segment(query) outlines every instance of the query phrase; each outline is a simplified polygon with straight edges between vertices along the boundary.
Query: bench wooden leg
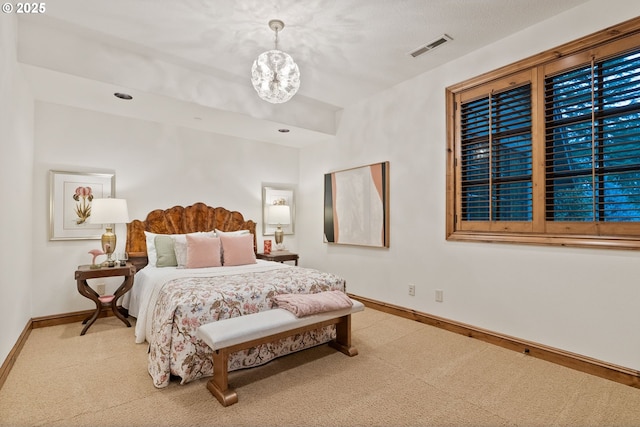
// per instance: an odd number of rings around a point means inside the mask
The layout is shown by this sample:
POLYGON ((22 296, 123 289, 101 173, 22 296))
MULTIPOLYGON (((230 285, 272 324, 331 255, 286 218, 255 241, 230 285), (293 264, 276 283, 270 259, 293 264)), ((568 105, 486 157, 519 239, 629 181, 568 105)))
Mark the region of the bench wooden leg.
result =
POLYGON ((228 363, 229 355, 225 348, 220 350, 214 351, 213 356, 213 378, 207 382, 207 389, 213 394, 222 405, 226 407, 238 402, 237 392, 235 390, 228 387, 228 363))
POLYGON ((336 325, 336 339, 330 342, 329 345, 339 351, 351 357, 352 357, 358 354, 358 350, 351 345, 351 315, 349 314, 340 318, 339 322, 336 325))
POLYGON ((336 338, 329 343, 330 346, 343 353, 351 357, 358 354, 358 350, 351 345, 351 314, 336 318, 334 318, 329 321, 320 322, 302 327, 237 344, 230 347, 213 351, 213 378, 207 382, 207 388, 217 399, 224 407, 229 406, 238 402, 238 397, 237 392, 233 389, 229 388, 228 379, 228 368, 229 354, 238 350, 252 347, 279 339, 288 335, 308 331, 333 324, 336 324, 336 338))

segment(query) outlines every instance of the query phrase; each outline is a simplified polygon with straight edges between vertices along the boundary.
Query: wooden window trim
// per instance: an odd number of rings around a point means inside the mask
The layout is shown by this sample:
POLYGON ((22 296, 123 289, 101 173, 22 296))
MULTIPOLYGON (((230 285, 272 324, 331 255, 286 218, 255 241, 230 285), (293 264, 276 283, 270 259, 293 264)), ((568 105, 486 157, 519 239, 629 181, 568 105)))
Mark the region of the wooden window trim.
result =
POLYGON ((543 90, 536 90, 544 87, 544 67, 564 62, 562 69, 568 67, 568 62, 576 59, 567 57, 582 53, 589 55, 600 51, 602 46, 618 40, 630 47, 638 46, 637 42, 630 42, 630 36, 640 35, 640 16, 579 39, 446 88, 446 114, 447 120, 446 131, 447 145, 446 168, 446 240, 457 241, 497 242, 597 248, 626 249, 640 250, 640 224, 636 223, 627 224, 623 223, 612 224, 600 223, 553 223, 545 220, 544 213, 535 210, 535 206, 543 206, 543 203, 535 203, 545 198, 544 178, 539 175, 543 174, 545 158, 544 126, 532 126, 532 162, 540 167, 534 168, 533 185, 534 210, 533 221, 529 222, 487 221, 480 224, 465 221, 464 226, 456 214, 456 206, 460 206, 461 195, 457 194, 456 183, 460 181, 459 170, 456 166, 456 159, 460 157, 460 141, 455 129, 459 127, 456 107, 460 105, 460 94, 467 91, 466 98, 476 87, 519 76, 523 73, 531 73, 531 85, 536 99, 532 99, 532 123, 540 123, 544 114, 543 90), (563 230, 570 224, 572 234, 563 234, 563 230), (610 235, 610 230, 615 227, 618 235, 610 235), (629 235, 619 235, 627 231, 629 235))

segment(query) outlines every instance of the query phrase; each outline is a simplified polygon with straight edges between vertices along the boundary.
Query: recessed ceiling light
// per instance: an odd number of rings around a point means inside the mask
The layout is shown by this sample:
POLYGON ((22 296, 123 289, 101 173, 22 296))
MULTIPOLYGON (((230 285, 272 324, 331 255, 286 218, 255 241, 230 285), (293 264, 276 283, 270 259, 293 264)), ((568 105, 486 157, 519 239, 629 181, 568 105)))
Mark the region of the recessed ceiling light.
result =
POLYGON ((131 100, 134 98, 130 95, 125 93, 121 93, 117 92, 113 94, 118 98, 125 100, 131 100))
POLYGON ((278 132, 282 133, 286 133, 290 132, 290 130, 285 128, 280 128, 282 129, 278 129, 278 132))

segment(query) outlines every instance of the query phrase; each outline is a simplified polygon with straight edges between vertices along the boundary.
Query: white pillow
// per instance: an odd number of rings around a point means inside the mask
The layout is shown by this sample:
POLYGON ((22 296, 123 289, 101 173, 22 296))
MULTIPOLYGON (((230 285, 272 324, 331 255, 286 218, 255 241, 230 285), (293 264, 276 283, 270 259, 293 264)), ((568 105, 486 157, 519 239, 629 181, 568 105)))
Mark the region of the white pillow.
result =
POLYGON ((144 231, 146 239, 146 243, 148 260, 148 264, 155 267, 157 262, 157 252, 155 246, 155 237, 159 234, 155 233, 144 231))
POLYGON ((250 232, 250 230, 246 230, 228 231, 223 231, 216 229, 215 228, 215 232, 218 236, 225 235, 238 235, 249 234, 250 232))
POLYGON ((174 235, 172 237, 174 241, 174 247, 177 263, 177 268, 185 268, 186 264, 187 250, 186 235, 174 235))
MULTIPOLYGON (((148 262, 149 265, 156 266, 157 262, 157 251, 155 247, 155 237, 160 233, 153 233, 144 231, 146 239, 148 262)), ((183 237, 187 234, 170 234, 174 238, 174 242, 177 243, 176 238, 182 237, 181 243, 182 242, 186 244, 186 238, 183 237)), ((175 244, 176 257, 178 262, 178 267, 181 266, 180 262, 180 258, 178 258, 178 248, 175 244)), ((185 253, 183 260, 182 266, 183 268, 186 261, 186 248, 185 253)), ((206 233, 215 237, 216 233, 213 231, 206 233)), ((197 234, 201 232, 197 232, 195 233, 188 233, 191 234, 197 234)), ((166 235, 168 234, 159 234, 161 235, 166 235)))

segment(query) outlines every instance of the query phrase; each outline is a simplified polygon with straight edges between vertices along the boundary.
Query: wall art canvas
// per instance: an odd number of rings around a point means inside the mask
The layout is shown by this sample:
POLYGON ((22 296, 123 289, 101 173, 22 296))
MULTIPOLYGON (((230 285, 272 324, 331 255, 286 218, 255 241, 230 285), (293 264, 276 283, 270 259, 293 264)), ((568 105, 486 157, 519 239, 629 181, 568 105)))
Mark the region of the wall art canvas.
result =
POLYGON ((383 162, 325 174, 324 181, 324 241, 329 243, 379 247, 389 247, 389 162, 383 162))
POLYGON ((115 174, 107 173, 67 172, 50 170, 50 240, 65 240, 100 239, 105 227, 101 224, 90 224, 92 200, 96 198, 102 198, 115 197, 115 174))

